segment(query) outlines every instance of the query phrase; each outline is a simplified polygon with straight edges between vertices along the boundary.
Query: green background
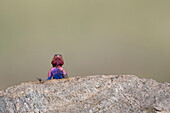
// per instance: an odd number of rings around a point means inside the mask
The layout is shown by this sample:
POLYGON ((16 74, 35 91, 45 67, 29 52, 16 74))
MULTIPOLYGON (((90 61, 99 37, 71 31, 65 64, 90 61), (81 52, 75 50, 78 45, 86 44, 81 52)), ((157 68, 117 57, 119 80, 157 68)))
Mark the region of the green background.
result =
POLYGON ((170 82, 170 12, 170 0, 0 0, 0 90, 4 89, 12 85, 27 81, 35 81, 37 77, 45 79, 47 78, 47 74, 52 65, 50 63, 55 53, 59 53, 63 55, 65 61, 64 68, 68 73, 70 77, 73 76, 101 75, 132 74, 142 77, 155 79, 160 82, 170 82))

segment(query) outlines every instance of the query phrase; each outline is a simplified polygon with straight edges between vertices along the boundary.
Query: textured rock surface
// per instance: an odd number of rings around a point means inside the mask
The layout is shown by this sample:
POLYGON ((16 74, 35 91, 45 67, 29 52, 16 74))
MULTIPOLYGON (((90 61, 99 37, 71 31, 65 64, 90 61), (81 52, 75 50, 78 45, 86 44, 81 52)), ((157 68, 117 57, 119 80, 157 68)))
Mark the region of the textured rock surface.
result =
POLYGON ((33 112, 52 112, 83 113, 103 112, 110 113, 154 113, 158 113, 162 112, 163 113, 170 112, 170 83, 159 83, 153 80, 149 79, 140 79, 133 75, 107 75, 109 76, 101 75, 97 75, 95 76, 77 77, 73 77, 65 79, 57 80, 52 80, 40 83, 41 82, 29 82, 14 86, 10 87, 6 90, 0 91, 0 112, 6 113, 33 112))

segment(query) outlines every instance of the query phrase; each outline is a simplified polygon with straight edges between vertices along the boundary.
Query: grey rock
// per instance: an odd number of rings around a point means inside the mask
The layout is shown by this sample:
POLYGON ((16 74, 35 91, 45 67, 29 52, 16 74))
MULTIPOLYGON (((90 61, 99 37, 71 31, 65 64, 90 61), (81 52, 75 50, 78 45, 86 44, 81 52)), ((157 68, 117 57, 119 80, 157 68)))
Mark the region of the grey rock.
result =
POLYGON ((44 112, 53 113, 58 113, 62 112, 67 113, 170 113, 170 83, 159 83, 154 80, 150 79, 141 79, 134 75, 107 75, 109 76, 101 75, 97 75, 95 76, 89 76, 81 77, 81 76, 55 80, 37 82, 33 82, 21 83, 20 85, 16 85, 8 88, 6 90, 0 91, 0 112, 5 113, 15 113, 26 112, 35 113, 39 112, 44 113, 44 112))

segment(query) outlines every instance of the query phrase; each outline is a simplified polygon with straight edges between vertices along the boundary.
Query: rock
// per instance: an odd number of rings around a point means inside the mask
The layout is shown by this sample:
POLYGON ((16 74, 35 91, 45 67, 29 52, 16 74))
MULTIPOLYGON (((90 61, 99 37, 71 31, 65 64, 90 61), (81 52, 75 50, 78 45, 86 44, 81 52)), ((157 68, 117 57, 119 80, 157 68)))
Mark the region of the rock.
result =
POLYGON ((97 75, 95 76, 88 76, 82 77, 80 76, 76 77, 72 77, 65 79, 52 80, 48 81, 34 82, 21 83, 20 85, 16 85, 8 88, 6 90, 0 91, 0 112, 7 113, 33 112, 39 112, 44 113, 42 112, 55 113, 59 112, 70 113, 109 113, 166 113, 170 112, 170 83, 159 83, 154 80, 150 79, 141 79, 133 75, 107 75, 109 76, 101 75, 97 75))

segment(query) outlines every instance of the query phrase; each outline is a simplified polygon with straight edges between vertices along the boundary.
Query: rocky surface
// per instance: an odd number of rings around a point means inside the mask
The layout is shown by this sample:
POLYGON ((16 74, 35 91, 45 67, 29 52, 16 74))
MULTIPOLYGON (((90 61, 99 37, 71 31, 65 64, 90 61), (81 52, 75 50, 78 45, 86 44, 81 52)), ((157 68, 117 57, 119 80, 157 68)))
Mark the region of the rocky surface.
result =
POLYGON ((159 83, 154 80, 150 79, 141 79, 133 75, 107 75, 109 76, 101 75, 95 75, 97 76, 76 77, 72 77, 65 79, 45 81, 46 82, 30 82, 24 83, 7 88, 6 90, 0 91, 0 112, 7 113, 33 112, 39 112, 44 113, 42 112, 55 113, 61 112, 68 113, 104 113, 164 113, 170 113, 170 83, 159 83))

